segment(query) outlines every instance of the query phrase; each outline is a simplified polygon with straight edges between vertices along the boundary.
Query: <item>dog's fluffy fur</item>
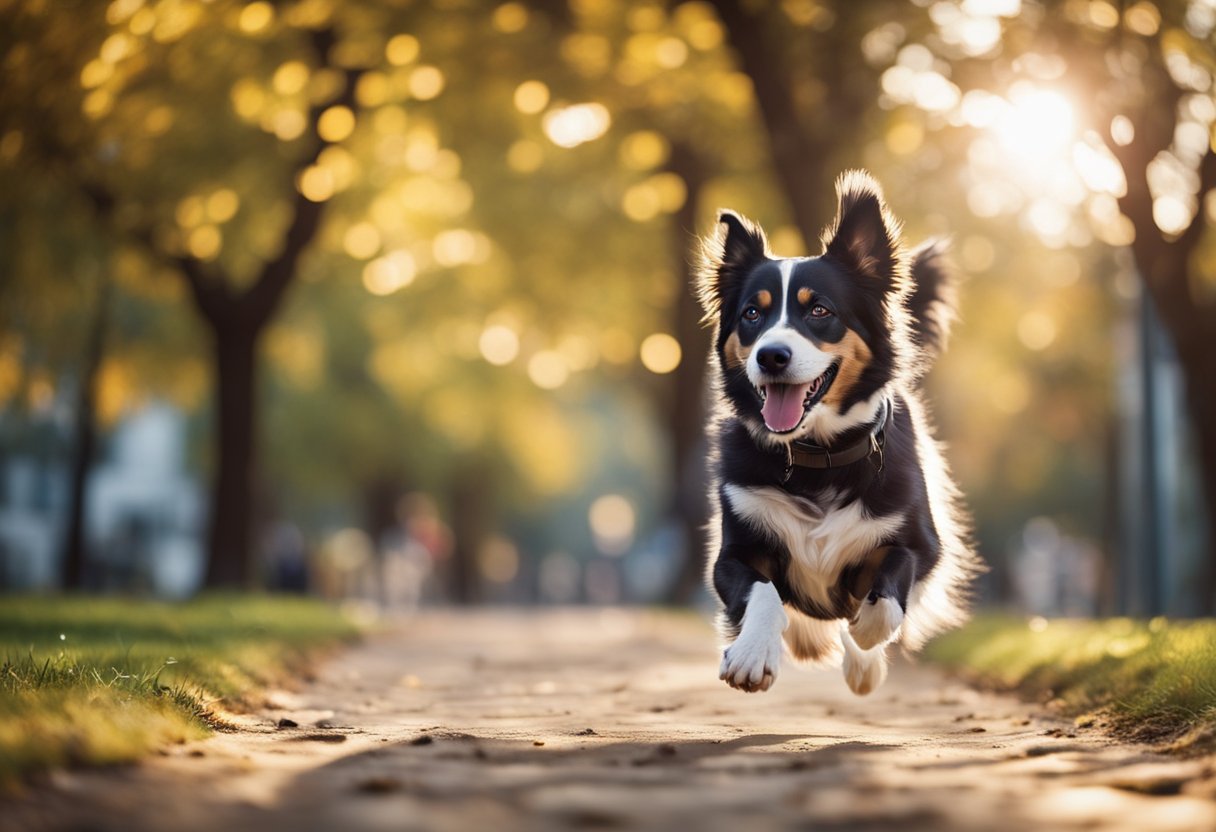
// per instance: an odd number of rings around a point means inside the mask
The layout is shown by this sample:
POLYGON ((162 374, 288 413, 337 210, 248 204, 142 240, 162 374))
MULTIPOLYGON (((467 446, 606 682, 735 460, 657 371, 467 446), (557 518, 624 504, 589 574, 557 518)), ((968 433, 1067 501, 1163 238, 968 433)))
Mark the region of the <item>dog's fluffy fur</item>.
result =
POLYGON ((914 651, 934 634, 964 621, 966 587, 980 566, 970 546, 957 491, 931 430, 916 387, 927 364, 944 346, 953 316, 953 293, 943 266, 943 246, 932 242, 908 254, 876 181, 856 170, 838 179, 838 216, 823 236, 824 253, 807 259, 772 256, 761 228, 734 212, 721 212, 717 234, 706 240, 697 291, 715 337, 711 365, 716 405, 710 424, 713 467, 710 584, 722 601, 721 628, 727 640, 719 675, 732 686, 747 691, 767 690, 778 676, 782 639, 795 660, 843 666, 846 682, 858 695, 872 691, 886 678, 886 646, 897 642, 914 651), (788 450, 795 441, 839 451, 874 433, 886 414, 883 453, 826 470, 789 465, 788 450))

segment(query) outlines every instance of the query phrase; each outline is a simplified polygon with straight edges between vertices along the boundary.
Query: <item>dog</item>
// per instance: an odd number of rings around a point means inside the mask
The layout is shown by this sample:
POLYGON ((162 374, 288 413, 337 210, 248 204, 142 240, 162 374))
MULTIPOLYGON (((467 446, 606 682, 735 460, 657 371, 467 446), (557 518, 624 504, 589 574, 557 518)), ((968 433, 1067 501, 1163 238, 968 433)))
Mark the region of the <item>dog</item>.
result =
POLYGON ((887 674, 886 648, 896 642, 914 651, 935 633, 962 624, 967 616, 967 588, 981 567, 969 541, 968 522, 917 390, 920 377, 945 344, 955 311, 942 242, 930 242, 909 253, 877 182, 865 171, 847 171, 837 180, 837 217, 824 233, 822 255, 787 259, 772 255, 761 227, 735 212, 721 211, 716 234, 705 240, 696 290, 715 338, 709 366, 715 404, 709 422, 712 514, 708 584, 721 600, 720 628, 727 642, 718 675, 732 687, 748 692, 767 691, 778 677, 783 640, 794 660, 821 665, 841 665, 850 690, 862 696, 880 687, 887 674))

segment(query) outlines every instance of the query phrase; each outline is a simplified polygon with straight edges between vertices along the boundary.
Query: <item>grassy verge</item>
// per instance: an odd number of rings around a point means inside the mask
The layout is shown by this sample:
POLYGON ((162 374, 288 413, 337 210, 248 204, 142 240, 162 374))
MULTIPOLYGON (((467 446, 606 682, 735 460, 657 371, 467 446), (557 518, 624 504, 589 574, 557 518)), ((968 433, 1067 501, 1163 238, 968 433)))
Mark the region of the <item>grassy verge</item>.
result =
POLYGON ((965 628, 936 639, 925 652, 929 659, 949 666, 979 682, 1048 701, 1083 724, 1097 724, 1120 737, 1157 743, 1179 751, 1209 751, 1216 747, 1216 621, 1168 622, 1164 619, 1145 621, 1114 619, 1096 621, 1031 619, 984 615, 965 628))
POLYGON ((179 605, 126 599, 56 598, 0 598, 0 789, 31 773, 63 764, 105 764, 136 760, 160 745, 202 737, 219 723, 219 708, 237 709, 256 690, 299 670, 311 652, 353 637, 357 629, 336 610, 321 603, 303 599, 248 596, 216 596, 179 605))

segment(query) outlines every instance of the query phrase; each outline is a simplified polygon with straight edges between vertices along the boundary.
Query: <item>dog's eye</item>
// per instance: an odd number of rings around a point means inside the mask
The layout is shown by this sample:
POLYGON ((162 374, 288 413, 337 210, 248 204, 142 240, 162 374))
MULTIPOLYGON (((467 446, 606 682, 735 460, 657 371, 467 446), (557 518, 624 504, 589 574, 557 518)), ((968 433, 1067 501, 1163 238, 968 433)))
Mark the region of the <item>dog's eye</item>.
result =
POLYGON ((819 303, 811 308, 810 313, 813 318, 824 318, 829 316, 833 313, 827 308, 819 303))
POLYGON ((742 317, 744 321, 753 322, 759 320, 760 316, 760 310, 755 306, 748 306, 743 312, 742 317))

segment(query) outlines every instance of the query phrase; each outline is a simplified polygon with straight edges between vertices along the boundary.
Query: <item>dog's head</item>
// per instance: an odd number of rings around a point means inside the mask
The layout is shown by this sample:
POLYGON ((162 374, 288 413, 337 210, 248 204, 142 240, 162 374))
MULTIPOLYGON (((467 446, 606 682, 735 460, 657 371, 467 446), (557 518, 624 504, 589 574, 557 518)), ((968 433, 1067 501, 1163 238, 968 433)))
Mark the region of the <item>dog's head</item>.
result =
POLYGON ((809 436, 822 442, 875 418, 885 387, 898 375, 903 361, 900 340, 906 339, 903 300, 908 288, 907 269, 898 225, 886 208, 879 185, 865 172, 847 172, 837 182, 839 205, 836 220, 823 234, 824 252, 816 258, 779 258, 770 254, 763 231, 748 219, 726 210, 720 214, 718 233, 708 243, 698 291, 708 319, 715 324, 717 360, 721 371, 721 390, 734 411, 757 437, 775 444, 809 436))

